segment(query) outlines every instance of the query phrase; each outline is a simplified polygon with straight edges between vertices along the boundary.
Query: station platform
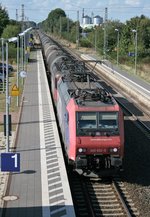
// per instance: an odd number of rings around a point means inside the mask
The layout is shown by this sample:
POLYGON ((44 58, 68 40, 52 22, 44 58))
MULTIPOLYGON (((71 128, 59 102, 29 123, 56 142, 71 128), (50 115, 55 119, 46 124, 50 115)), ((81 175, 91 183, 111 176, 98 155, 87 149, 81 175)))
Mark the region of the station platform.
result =
MULTIPOLYGON (((100 77, 106 78, 103 80, 107 80, 107 83, 106 88, 103 83, 102 85, 111 92, 112 86, 117 87, 115 88, 119 87, 121 89, 124 96, 119 95, 113 91, 112 92, 113 96, 115 97, 119 96, 119 101, 124 103, 123 104, 125 105, 125 100, 128 105, 129 101, 124 98, 129 98, 133 99, 131 101, 137 107, 136 112, 141 104, 143 107, 143 111, 145 111, 145 114, 150 115, 150 84, 147 82, 143 80, 134 73, 135 74, 130 74, 127 72, 114 65, 110 62, 107 60, 100 60, 101 62, 94 66, 95 62, 94 64, 91 62, 92 67, 94 67, 100 71, 100 77), (108 84, 109 84, 111 88, 109 90, 108 84)), ((84 60, 89 61, 97 61, 98 59, 97 57, 90 55, 85 54, 81 54, 81 58, 84 60)), ((135 111, 133 109, 133 115, 135 111)))
POLYGON ((59 217, 63 216, 74 217, 75 213, 70 190, 63 156, 55 117, 47 79, 41 50, 37 50, 32 52, 32 59, 29 63, 27 72, 27 76, 25 80, 23 98, 23 104, 18 133, 15 152, 20 153, 20 162, 21 172, 10 173, 2 215, 4 217, 59 217))

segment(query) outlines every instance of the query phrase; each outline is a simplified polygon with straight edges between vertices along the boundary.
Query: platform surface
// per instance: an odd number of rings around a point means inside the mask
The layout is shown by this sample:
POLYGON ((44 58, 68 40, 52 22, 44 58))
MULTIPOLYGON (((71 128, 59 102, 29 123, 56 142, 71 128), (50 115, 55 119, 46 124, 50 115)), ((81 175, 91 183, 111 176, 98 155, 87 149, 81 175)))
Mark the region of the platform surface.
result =
POLYGON ((20 153, 21 163, 21 172, 11 173, 9 180, 9 185, 7 189, 7 194, 5 198, 5 208, 3 213, 3 217, 56 217, 65 216, 74 217, 75 215, 69 186, 60 142, 58 134, 57 125, 53 109, 53 107, 42 57, 41 50, 33 51, 33 57, 28 67, 28 70, 24 88, 24 97, 23 108, 19 128, 19 132, 16 147, 16 152, 20 153))

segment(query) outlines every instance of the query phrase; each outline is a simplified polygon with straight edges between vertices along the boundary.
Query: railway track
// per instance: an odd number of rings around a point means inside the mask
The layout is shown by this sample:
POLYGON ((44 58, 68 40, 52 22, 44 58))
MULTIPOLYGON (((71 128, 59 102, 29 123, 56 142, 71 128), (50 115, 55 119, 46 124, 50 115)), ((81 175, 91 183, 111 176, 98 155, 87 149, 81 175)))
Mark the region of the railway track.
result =
MULTIPOLYGON (((147 114, 147 109, 138 103, 131 97, 122 92, 120 89, 107 80, 106 88, 110 93, 112 90, 112 93, 116 100, 120 105, 122 108, 125 115, 125 117, 124 115, 125 120, 131 120, 142 133, 150 140, 150 121, 149 123, 150 117, 148 112, 147 114), (116 93, 114 94, 115 91, 113 90, 116 90, 116 93), (124 95, 125 97, 122 96, 124 95)), ((130 197, 130 196, 126 190, 124 185, 123 182, 119 181, 120 182, 116 181, 118 182, 114 182, 114 187, 116 186, 120 189, 119 191, 123 197, 123 201, 124 199, 126 202, 127 209, 125 208, 126 210, 129 209, 126 214, 122 213, 121 213, 118 215, 118 213, 105 213, 105 215, 101 214, 101 211, 99 207, 99 214, 94 215, 92 216, 139 216, 139 214, 133 203, 131 198, 130 197)), ((99 77, 100 75, 100 82, 105 83, 104 81, 106 80, 105 77, 102 77, 99 71, 99 70, 96 69, 94 75, 99 77)), ((89 65, 88 66, 91 70, 92 71, 93 69, 94 68, 89 65)), ((109 206, 107 207, 108 206, 104 207, 107 212, 109 206)), ((112 205, 113 209, 115 208, 112 205)))
POLYGON ((126 189, 123 183, 119 180, 112 180, 108 179, 102 180, 98 178, 87 178, 79 176, 76 174, 70 176, 70 181, 72 192, 75 208, 76 212, 76 216, 79 217, 83 216, 86 217, 97 217, 95 216, 109 217, 113 216, 119 217, 123 216, 124 217, 139 216, 139 214, 126 189))
MULTIPOLYGON (((146 113, 145 115, 143 111, 143 115, 139 117, 135 115, 130 106, 128 107, 119 100, 116 99, 118 103, 119 103, 123 110, 123 111, 127 118, 133 121, 134 121, 134 123, 145 135, 149 140, 150 138, 150 123, 146 120, 149 120, 150 118, 146 113)), ((141 109, 142 111, 142 108, 141 109)))
MULTIPOLYGON (((86 179, 85 177, 81 177, 73 174, 70 178, 70 186, 71 186, 74 203, 75 204, 76 216, 88 216, 92 217, 97 216, 139 216, 139 214, 123 183, 119 180, 112 180, 114 181, 106 180, 86 179)), ((125 114, 126 114, 125 118, 132 119, 138 128, 149 138, 150 138, 150 129, 147 125, 145 120, 149 118, 147 115, 142 115, 145 113, 140 111, 141 107, 138 112, 133 110, 136 108, 133 106, 133 102, 125 98, 118 96, 119 94, 116 93, 116 99, 123 109, 125 114), (141 116, 143 120, 139 117, 139 113, 141 113, 141 116)), ((98 70, 96 70, 95 75, 98 79, 104 83, 105 78, 98 78, 98 70)), ((116 90, 120 92, 120 90, 113 86, 112 82, 110 85, 116 90)), ((72 53, 72 56, 76 56, 79 60, 79 56, 72 53)), ((93 68, 90 66, 91 72, 93 68)), ((109 90, 108 88, 109 92, 112 92, 109 90)))
MULTIPOLYGON (((105 183, 95 182, 95 184, 90 183, 88 184, 84 182, 81 184, 77 184, 80 189, 80 193, 83 188, 84 190, 84 194, 78 193, 82 197, 82 201, 83 202, 79 203, 79 208, 76 209, 80 212, 77 212, 77 216, 139 216, 139 214, 137 210, 134 205, 134 204, 127 191, 124 184, 119 180, 115 180, 111 183, 105 183), (84 198, 85 198, 86 204, 84 204, 83 199, 84 198), (81 211, 83 211, 82 215, 81 211)), ((123 109, 126 118, 132 119, 137 127, 146 135, 146 137, 150 139, 150 126, 148 121, 146 120, 149 120, 149 116, 150 115, 146 114, 146 111, 142 111, 142 107, 136 108, 137 107, 133 105, 133 102, 121 96, 120 98, 120 94, 116 94, 117 96, 115 97, 118 102, 123 109), (140 116, 139 113, 143 113, 140 116)), ((100 74, 98 70, 96 70, 95 76, 99 76, 96 73, 100 74)), ((73 55, 79 59, 79 56, 72 53, 71 54, 73 55)), ((92 72, 93 68, 94 67, 92 67, 88 65, 88 66, 92 72)), ((117 91, 121 92, 118 88, 117 91)), ((110 86, 113 86, 111 82, 110 86)), ((116 86, 112 88, 116 89, 116 86)), ((79 197, 75 194, 77 196, 74 196, 78 198, 79 197)), ((104 81, 100 79, 100 81, 102 81, 103 82, 104 81)), ((136 106, 136 102, 134 102, 135 104, 136 106)), ((104 79, 105 81, 105 78, 101 78, 104 79)), ((108 91, 111 92, 111 90, 108 91)))

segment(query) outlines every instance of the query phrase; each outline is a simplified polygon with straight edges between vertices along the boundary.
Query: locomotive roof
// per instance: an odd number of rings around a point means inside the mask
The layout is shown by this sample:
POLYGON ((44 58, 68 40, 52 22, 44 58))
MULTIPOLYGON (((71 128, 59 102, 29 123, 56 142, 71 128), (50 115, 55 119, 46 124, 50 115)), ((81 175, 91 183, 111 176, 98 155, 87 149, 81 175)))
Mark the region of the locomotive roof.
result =
POLYGON ((70 98, 74 98, 77 105, 82 106, 93 107, 98 107, 111 106, 117 104, 115 100, 111 95, 111 94, 104 89, 99 83, 95 82, 67 82, 62 79, 59 85, 59 89, 60 88, 65 100, 68 102, 70 98))
MULTIPOLYGON (((58 72, 61 76, 61 80, 59 83, 58 88, 61 89, 61 93, 67 103, 68 102, 70 98, 74 98, 77 105, 81 106, 98 107, 111 106, 117 104, 115 100, 108 91, 105 90, 100 84, 101 83, 96 82, 96 78, 92 76, 90 71, 85 67, 85 62, 76 60, 72 58, 69 54, 64 54, 67 56, 64 56, 63 50, 62 50, 58 47, 57 51, 55 48, 55 50, 57 55, 56 56, 59 56, 63 58, 56 58, 54 55, 53 59, 57 59, 54 63, 54 64, 57 69, 54 73, 58 72)), ((51 50, 48 45, 47 52, 47 58, 48 58, 50 50, 51 50)), ((45 43, 47 42, 45 39, 45 43)), ((53 62, 51 61, 49 60, 49 62, 53 62)), ((51 49, 53 45, 52 44, 51 49)))

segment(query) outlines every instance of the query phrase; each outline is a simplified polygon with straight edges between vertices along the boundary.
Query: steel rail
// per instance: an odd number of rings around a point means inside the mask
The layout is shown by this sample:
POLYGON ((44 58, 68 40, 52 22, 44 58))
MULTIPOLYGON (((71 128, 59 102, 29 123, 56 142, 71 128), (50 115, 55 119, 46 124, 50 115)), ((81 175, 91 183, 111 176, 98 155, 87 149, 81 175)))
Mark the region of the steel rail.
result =
POLYGON ((116 182, 114 180, 112 184, 113 186, 115 191, 119 199, 120 200, 123 207, 127 215, 127 217, 132 217, 133 216, 129 210, 129 209, 126 204, 118 189, 117 186, 116 182))

